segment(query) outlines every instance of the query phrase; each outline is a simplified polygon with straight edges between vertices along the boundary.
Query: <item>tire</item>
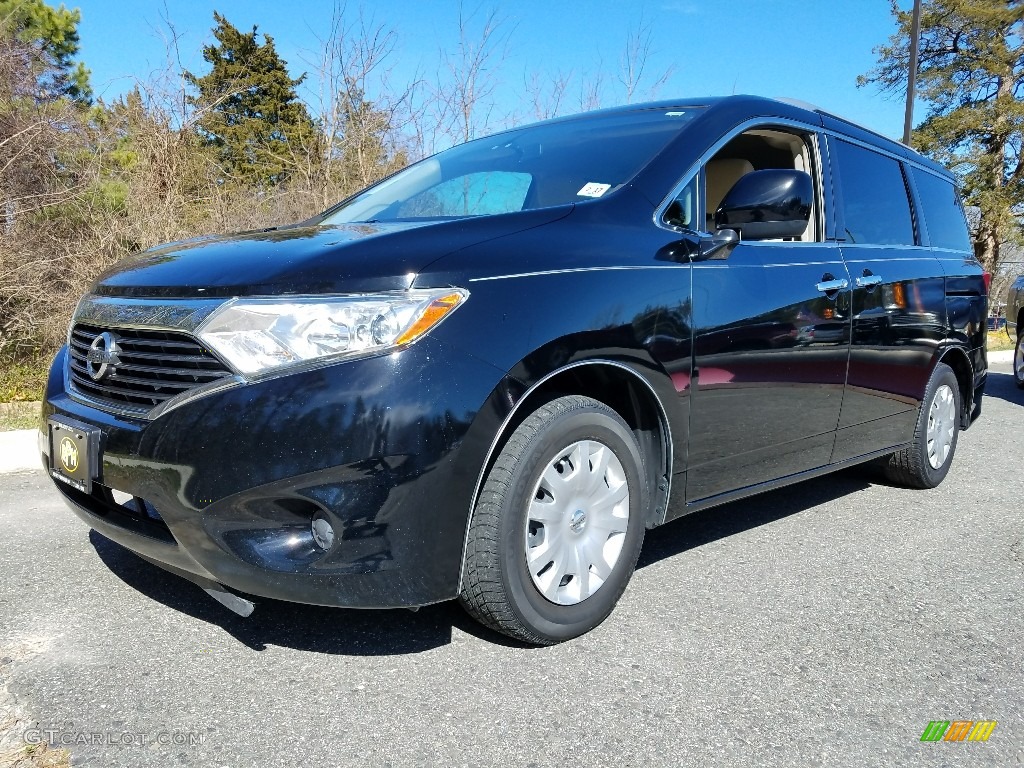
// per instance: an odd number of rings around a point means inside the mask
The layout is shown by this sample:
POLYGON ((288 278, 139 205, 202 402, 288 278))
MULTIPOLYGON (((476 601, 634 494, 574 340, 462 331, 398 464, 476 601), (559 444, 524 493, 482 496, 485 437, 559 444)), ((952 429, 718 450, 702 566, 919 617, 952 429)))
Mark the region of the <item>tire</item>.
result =
POLYGON ((1013 364, 1013 373, 1016 384, 1018 388, 1024 389, 1024 330, 1018 322, 1018 332, 1013 364))
POLYGON ((645 475, 640 450, 627 424, 614 410, 586 396, 566 396, 550 401, 530 415, 511 435, 487 476, 469 526, 460 601, 468 613, 483 624, 520 641, 546 646, 576 637, 599 625, 612 611, 633 573, 644 535, 645 475))
POLYGON ((937 487, 946 476, 952 463, 960 430, 961 398, 958 382, 952 368, 940 362, 931 373, 919 411, 912 444, 908 447, 891 455, 885 466, 886 477, 894 483, 913 488, 925 489, 937 487))

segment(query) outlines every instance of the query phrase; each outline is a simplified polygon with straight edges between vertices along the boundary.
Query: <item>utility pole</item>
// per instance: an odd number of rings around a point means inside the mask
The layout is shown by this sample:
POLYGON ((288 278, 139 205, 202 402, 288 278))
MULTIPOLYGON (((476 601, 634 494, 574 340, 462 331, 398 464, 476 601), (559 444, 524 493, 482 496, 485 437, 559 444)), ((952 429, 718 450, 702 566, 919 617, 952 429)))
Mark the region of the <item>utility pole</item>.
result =
POLYGON ((903 143, 909 146, 913 119, 913 112, 918 64, 919 50, 921 0, 914 0, 910 38, 910 57, 907 92, 904 127, 903 143))

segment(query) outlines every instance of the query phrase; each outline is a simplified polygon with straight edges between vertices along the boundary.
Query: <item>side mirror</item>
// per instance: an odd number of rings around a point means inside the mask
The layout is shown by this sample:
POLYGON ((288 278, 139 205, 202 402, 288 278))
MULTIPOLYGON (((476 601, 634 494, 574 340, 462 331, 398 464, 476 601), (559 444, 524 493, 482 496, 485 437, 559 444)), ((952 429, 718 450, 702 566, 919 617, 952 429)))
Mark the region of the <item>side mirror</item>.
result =
POLYGON ((723 229, 710 236, 702 236, 698 238, 685 237, 677 241, 668 244, 660 249, 655 255, 655 259, 662 261, 669 261, 677 263, 683 263, 717 259, 722 260, 727 258, 731 252, 740 241, 739 235, 733 230, 723 229))
POLYGON ((715 228, 737 230, 744 239, 751 240, 791 237, 798 237, 803 234, 809 221, 813 198, 813 182, 806 172, 790 169, 767 169, 748 173, 740 178, 729 191, 714 214, 715 228))
POLYGON ((729 255, 740 241, 740 235, 733 229, 724 228, 719 230, 710 237, 702 237, 699 242, 698 251, 694 259, 695 261, 727 259, 729 255))

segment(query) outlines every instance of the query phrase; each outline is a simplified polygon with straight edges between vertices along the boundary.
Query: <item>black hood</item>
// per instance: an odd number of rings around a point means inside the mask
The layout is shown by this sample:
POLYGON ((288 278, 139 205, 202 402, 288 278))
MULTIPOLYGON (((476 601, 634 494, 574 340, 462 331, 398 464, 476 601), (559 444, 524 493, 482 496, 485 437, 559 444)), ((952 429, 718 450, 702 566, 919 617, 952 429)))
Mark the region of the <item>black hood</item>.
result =
POLYGON ((98 278, 91 291, 94 295, 148 297, 201 297, 368 292, 409 288, 410 278, 436 260, 454 251, 548 223, 566 215, 573 206, 564 207, 460 220, 350 224, 330 226, 298 225, 231 235, 207 237, 159 246, 123 260, 98 278))

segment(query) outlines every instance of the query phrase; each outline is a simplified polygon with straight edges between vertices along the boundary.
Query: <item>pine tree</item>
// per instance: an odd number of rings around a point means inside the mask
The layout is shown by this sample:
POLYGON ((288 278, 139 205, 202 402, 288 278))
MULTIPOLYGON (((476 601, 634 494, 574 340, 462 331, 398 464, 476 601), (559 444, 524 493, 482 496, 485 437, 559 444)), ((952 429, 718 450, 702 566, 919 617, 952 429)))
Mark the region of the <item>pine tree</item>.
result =
POLYGON ((73 60, 79 49, 77 28, 80 12, 50 6, 41 0, 0 0, 0 237, 11 234, 24 214, 66 199, 67 189, 78 184, 74 138, 87 111, 83 107, 90 97, 87 69, 73 60))
MULTIPOLYGON (((1022 240, 1020 217, 1024 211, 1024 0, 926 0, 922 2, 918 98, 927 104, 927 115, 912 135, 913 146, 954 169, 963 180, 966 204, 978 207, 980 214, 974 237, 975 254, 989 272, 996 272, 1002 244, 1022 240)), ((859 84, 875 83, 884 91, 905 95, 909 61, 911 11, 902 11, 894 0, 891 9, 899 28, 886 45, 877 48, 878 64, 874 70, 858 79, 859 84)))
POLYGON ((305 74, 296 79, 291 78, 269 35, 264 35, 262 45, 257 40, 257 26, 248 33, 243 33, 215 11, 214 44, 204 47, 203 57, 213 68, 202 78, 186 71, 185 78, 198 92, 189 98, 190 104, 199 110, 198 129, 203 141, 213 149, 225 182, 261 187, 282 183, 288 176, 289 170, 314 139, 314 128, 305 106, 299 99, 295 89, 305 80, 305 74))
POLYGON ((31 71, 34 81, 34 98, 44 101, 65 98, 86 102, 90 100, 89 72, 82 63, 73 61, 79 50, 78 25, 82 17, 79 10, 68 10, 62 5, 55 9, 42 0, 0 0, 0 38, 25 45, 22 64, 31 71))

